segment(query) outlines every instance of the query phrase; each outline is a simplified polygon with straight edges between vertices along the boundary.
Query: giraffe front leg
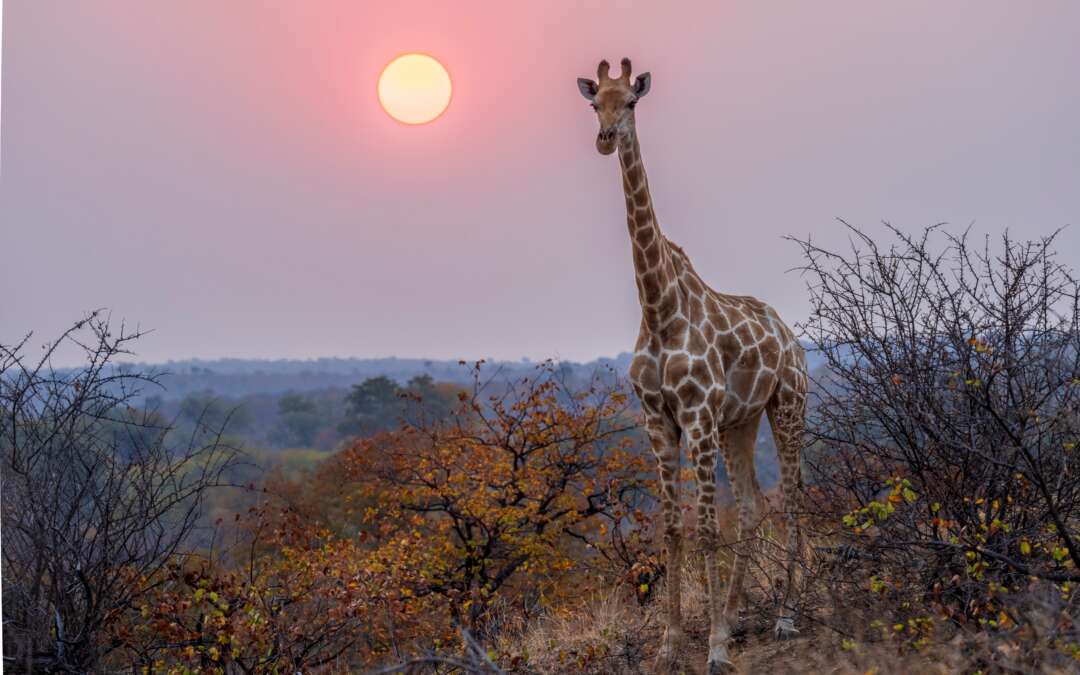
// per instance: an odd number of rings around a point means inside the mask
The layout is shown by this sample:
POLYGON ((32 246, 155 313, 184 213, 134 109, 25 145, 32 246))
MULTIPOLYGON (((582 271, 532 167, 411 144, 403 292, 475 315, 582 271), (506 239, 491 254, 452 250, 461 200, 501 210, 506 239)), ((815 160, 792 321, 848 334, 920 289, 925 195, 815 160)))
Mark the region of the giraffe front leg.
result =
MULTIPOLYGON (((664 528, 664 538, 667 555, 667 580, 666 613, 667 622, 660 649, 657 656, 657 672, 667 672, 675 667, 679 648, 683 637, 681 621, 682 534, 682 518, 678 503, 678 495, 675 479, 662 481, 664 528)), ((674 471, 676 478, 678 472, 674 471)))
POLYGON ((715 504, 716 482, 716 450, 700 446, 692 452, 695 464, 697 491, 698 539, 703 553, 706 570, 710 626, 707 671, 709 675, 730 672, 734 667, 727 648, 730 637, 730 626, 721 601, 721 589, 717 555, 719 544, 719 529, 715 504))
POLYGON ((683 638, 681 619, 682 526, 682 517, 678 501, 678 478, 680 462, 679 439, 674 427, 663 422, 651 422, 647 420, 648 431, 658 463, 664 526, 664 538, 667 555, 666 627, 656 661, 656 673, 666 673, 674 670, 678 660, 678 652, 683 638))

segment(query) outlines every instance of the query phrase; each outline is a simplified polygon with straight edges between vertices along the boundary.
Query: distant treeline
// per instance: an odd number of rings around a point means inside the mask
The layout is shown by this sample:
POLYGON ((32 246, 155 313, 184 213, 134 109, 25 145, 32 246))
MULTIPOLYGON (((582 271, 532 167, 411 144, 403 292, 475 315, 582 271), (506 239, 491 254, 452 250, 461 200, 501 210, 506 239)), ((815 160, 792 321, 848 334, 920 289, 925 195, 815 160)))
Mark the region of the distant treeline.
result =
POLYGON ((417 375, 402 385, 385 376, 369 378, 348 388, 327 388, 307 391, 261 392, 238 396, 223 395, 211 389, 193 392, 179 399, 153 395, 146 398, 144 404, 147 409, 168 419, 179 429, 188 433, 200 430, 225 433, 229 437, 244 441, 246 446, 272 449, 299 448, 333 449, 347 437, 368 435, 397 428, 404 419, 421 414, 437 418, 447 416, 465 385, 457 383, 437 382, 427 375, 417 375))
MULTIPOLYGON (((193 394, 211 391, 220 396, 241 397, 252 395, 291 392, 306 392, 331 389, 346 390, 370 378, 385 377, 402 386, 415 377, 426 376, 437 382, 467 384, 471 382, 471 362, 464 364, 456 360, 413 359, 391 357, 372 359, 348 358, 324 358, 308 360, 274 360, 234 359, 169 361, 163 364, 132 364, 124 366, 135 370, 160 372, 161 391, 153 392, 163 400, 181 399, 193 394)), ((613 358, 601 358, 586 363, 560 362, 558 367, 567 375, 579 379, 588 379, 598 370, 610 368, 622 375, 628 371, 631 354, 623 353, 613 358)), ((537 362, 523 360, 519 361, 489 361, 484 370, 491 372, 499 370, 501 375, 511 378, 526 376, 537 367, 537 362)))
MULTIPOLYGON (((160 373, 161 390, 152 393, 164 400, 179 399, 209 391, 219 396, 235 397, 290 392, 311 392, 330 389, 346 391, 368 379, 384 376, 402 386, 417 376, 426 376, 437 382, 467 384, 472 381, 471 362, 410 358, 387 357, 383 358, 325 358, 302 360, 217 359, 213 360, 189 359, 157 364, 143 363, 124 365, 135 370, 160 373)), ((601 358, 586 362, 559 361, 558 367, 568 376, 580 381, 587 380, 599 371, 610 369, 624 377, 628 371, 632 353, 624 352, 612 358, 601 358)), ((488 361, 484 369, 489 372, 499 371, 501 376, 511 379, 526 376, 540 363, 523 359, 519 361, 488 361)), ((809 366, 814 370, 822 360, 813 353, 808 353, 809 366)))

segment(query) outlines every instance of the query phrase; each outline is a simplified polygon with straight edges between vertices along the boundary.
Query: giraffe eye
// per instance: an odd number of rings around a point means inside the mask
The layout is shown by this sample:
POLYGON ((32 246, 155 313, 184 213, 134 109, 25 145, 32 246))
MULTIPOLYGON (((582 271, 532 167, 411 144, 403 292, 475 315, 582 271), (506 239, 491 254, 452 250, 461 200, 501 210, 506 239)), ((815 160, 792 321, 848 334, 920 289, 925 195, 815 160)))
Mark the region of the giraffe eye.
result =
POLYGON ((629 109, 633 110, 636 107, 637 103, 637 99, 633 99, 635 100, 632 100, 627 104, 629 109))
POLYGON ((598 111, 599 109, 598 105, 595 103, 590 103, 591 108, 595 111, 598 111))

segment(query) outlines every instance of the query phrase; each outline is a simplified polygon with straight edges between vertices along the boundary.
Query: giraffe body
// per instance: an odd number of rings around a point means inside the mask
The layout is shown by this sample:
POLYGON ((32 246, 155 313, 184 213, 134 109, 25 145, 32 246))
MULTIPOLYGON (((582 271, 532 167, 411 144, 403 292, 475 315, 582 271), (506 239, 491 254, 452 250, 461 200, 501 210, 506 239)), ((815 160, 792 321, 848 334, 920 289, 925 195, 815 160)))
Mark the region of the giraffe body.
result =
POLYGON ((753 469, 754 445, 762 413, 768 416, 777 446, 787 530, 788 571, 784 602, 776 627, 779 638, 795 633, 792 608, 799 530, 792 503, 800 481, 799 457, 804 426, 807 379, 805 354, 792 332, 771 307, 752 297, 721 294, 710 288, 695 271, 686 253, 662 234, 654 213, 635 128, 634 107, 651 86, 648 72, 630 83, 630 61, 624 58, 620 78, 610 78, 606 61, 598 68, 599 82, 579 79, 579 90, 595 107, 601 124, 596 146, 603 155, 618 149, 642 320, 629 375, 643 408, 646 429, 658 462, 668 563, 667 628, 657 661, 663 668, 673 667, 681 631, 679 572, 682 561, 682 519, 678 504, 678 483, 682 443, 686 444, 697 487, 698 542, 705 555, 710 601, 709 672, 717 672, 732 665, 727 650, 731 624, 736 617, 749 554, 742 548, 759 524, 765 502, 753 469), (738 545, 725 604, 719 604, 720 580, 715 556, 719 542, 715 500, 717 455, 724 460, 738 507, 738 545))

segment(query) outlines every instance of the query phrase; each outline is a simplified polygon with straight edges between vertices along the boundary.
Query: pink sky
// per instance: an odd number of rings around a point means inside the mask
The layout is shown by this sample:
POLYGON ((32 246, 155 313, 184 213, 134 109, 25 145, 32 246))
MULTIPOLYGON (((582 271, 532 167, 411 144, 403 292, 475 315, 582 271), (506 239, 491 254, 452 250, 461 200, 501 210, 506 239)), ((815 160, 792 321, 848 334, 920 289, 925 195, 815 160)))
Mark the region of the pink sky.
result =
MULTIPOLYGON (((873 228, 882 218, 912 229, 938 221, 1034 236, 1080 221, 1080 3, 991 1, 659 3, 599 2, 85 2, 6 0, 4 4, 0 256, 0 342, 32 329, 44 338, 96 306, 155 332, 140 344, 140 358, 373 356, 591 358, 631 349, 639 320, 617 162, 594 151, 596 119, 575 87, 575 77, 593 75, 598 59, 628 57, 653 75, 651 92, 638 108, 639 134, 661 225, 717 290, 753 294, 775 305, 791 324, 802 319, 806 304, 795 247, 780 238, 788 233, 841 242, 836 216, 873 228), (432 125, 407 128, 379 110, 374 85, 381 66, 406 51, 425 51, 446 63, 456 85, 450 109, 432 125)), ((1060 239, 1067 261, 1080 268, 1080 233, 1073 227, 1060 239)))

